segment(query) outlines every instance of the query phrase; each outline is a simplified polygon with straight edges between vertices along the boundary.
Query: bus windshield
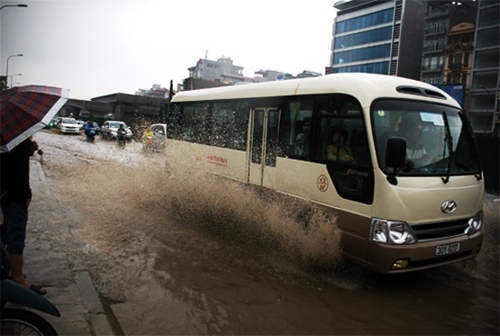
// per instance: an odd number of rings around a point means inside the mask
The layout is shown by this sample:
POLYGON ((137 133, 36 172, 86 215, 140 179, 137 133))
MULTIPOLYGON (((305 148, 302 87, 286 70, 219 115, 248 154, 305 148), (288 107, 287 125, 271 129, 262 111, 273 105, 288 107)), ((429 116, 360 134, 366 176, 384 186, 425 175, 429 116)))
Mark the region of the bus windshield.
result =
POLYGON ((392 173, 392 168, 385 166, 385 155, 388 138, 399 137, 406 140, 406 153, 407 167, 399 171, 398 175, 415 176, 430 175, 434 176, 439 175, 444 176, 480 173, 480 164, 471 129, 463 113, 458 109, 451 107, 423 102, 418 102, 406 100, 397 100, 384 99, 376 101, 372 106, 371 114, 373 129, 377 152, 378 163, 384 173, 388 174, 392 173))

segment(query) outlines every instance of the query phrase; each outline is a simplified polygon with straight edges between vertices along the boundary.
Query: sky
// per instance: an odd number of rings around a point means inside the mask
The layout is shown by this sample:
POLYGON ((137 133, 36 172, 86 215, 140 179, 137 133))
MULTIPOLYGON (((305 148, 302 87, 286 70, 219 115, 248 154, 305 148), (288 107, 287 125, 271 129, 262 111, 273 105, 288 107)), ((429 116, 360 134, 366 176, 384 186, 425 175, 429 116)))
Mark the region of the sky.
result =
POLYGON ((140 89, 150 89, 155 83, 167 89, 171 79, 175 86, 189 76, 188 68, 194 66, 201 57, 216 61, 221 57, 231 57, 234 65, 243 67, 243 76, 254 77, 254 73, 262 69, 281 71, 295 75, 305 70, 323 73, 330 60, 333 21, 336 13, 333 5, 336 0, 252 0, 248 1, 224 0, 31 0, 1 1, 0 5, 27 4, 28 8, 6 7, 0 11, 0 74, 5 75, 7 71, 7 58, 12 55, 23 54, 23 57, 11 57, 8 63, 9 84, 12 79, 14 86, 34 84, 61 87, 69 90, 69 98, 86 100, 96 97, 116 93, 133 94, 140 89))

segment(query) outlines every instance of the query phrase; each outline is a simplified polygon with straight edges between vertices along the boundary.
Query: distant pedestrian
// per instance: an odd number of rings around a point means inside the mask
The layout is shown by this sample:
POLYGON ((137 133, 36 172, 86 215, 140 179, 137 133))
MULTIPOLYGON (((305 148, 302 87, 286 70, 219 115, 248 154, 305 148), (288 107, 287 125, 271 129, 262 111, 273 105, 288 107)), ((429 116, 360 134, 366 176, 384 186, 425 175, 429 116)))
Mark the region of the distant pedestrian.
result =
POLYGON ((15 282, 24 286, 41 295, 45 294, 46 290, 36 285, 30 283, 24 278, 23 271, 23 256, 28 218, 28 210, 32 197, 32 192, 30 187, 29 174, 30 157, 37 151, 41 153, 36 142, 30 139, 26 139, 10 151, 0 155, 0 192, 2 196, 1 203, 1 207, 4 219, 1 229, 1 240, 9 255, 11 263, 11 279, 15 282))

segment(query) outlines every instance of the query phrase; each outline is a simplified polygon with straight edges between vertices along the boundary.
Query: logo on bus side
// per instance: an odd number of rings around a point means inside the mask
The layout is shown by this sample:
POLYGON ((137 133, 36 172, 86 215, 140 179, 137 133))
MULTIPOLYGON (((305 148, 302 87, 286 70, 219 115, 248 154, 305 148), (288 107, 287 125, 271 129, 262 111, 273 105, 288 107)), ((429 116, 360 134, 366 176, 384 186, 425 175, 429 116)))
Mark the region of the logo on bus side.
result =
POLYGON ((323 174, 322 174, 318 176, 317 181, 317 188, 322 192, 326 192, 328 188, 328 177, 323 174))
POLYGON ((443 203, 441 206, 441 211, 446 214, 450 214, 454 212, 456 210, 457 206, 457 204, 452 200, 448 200, 444 202, 443 203))

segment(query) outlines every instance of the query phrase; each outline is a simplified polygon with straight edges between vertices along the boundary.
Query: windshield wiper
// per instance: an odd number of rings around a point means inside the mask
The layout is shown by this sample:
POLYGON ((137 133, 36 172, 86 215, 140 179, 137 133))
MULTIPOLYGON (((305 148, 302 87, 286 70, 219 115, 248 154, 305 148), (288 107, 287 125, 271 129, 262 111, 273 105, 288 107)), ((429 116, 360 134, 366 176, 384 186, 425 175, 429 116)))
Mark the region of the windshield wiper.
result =
POLYGON ((450 176, 452 159, 453 149, 453 139, 451 133, 447 116, 445 111, 443 111, 442 114, 445 126, 445 139, 444 139, 449 155, 448 160, 449 158, 448 165, 446 175, 445 177, 442 177, 442 179, 445 184, 449 182, 450 176))

